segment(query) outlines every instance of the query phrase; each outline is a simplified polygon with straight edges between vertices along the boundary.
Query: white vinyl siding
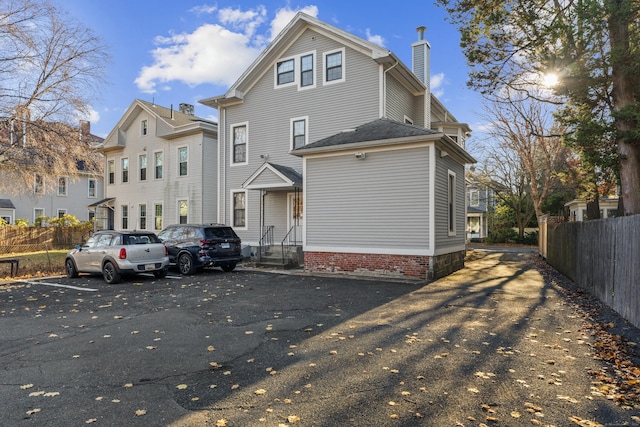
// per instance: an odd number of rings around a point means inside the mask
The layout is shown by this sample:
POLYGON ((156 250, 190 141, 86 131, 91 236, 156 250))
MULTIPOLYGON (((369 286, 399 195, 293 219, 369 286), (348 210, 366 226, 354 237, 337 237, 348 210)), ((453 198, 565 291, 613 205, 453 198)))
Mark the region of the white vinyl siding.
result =
POLYGON ((396 80, 387 74, 386 89, 386 117, 392 120, 400 122, 404 122, 406 117, 412 118, 412 124, 420 125, 424 121, 419 119, 419 116, 413 105, 413 100, 414 96, 396 80))
POLYGON ((464 180, 464 166, 455 161, 451 156, 441 157, 441 151, 436 149, 436 156, 437 160, 435 190, 436 188, 435 201, 436 250, 442 250, 449 247, 464 247, 466 237, 464 232, 466 223, 466 215, 465 202, 466 194, 464 180), (456 175, 455 206, 455 221, 454 226, 456 231, 455 235, 450 235, 449 230, 449 218, 448 193, 449 175, 451 171, 456 175))
POLYGON ((306 250, 358 251, 364 253, 389 253, 426 254, 429 249, 429 226, 430 222, 429 205, 429 147, 385 151, 368 151, 365 159, 357 159, 353 153, 327 157, 309 158, 306 162, 305 194, 313 194, 312 198, 305 198, 306 250))

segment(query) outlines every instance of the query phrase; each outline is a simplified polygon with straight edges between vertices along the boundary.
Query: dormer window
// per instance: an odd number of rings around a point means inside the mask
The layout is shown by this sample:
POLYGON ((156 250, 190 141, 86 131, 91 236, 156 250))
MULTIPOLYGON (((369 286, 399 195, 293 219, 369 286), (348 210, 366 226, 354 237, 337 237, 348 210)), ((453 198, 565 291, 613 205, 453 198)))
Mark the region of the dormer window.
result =
POLYGON ((290 59, 277 63, 277 84, 281 85, 294 82, 295 78, 295 64, 294 59, 290 59))

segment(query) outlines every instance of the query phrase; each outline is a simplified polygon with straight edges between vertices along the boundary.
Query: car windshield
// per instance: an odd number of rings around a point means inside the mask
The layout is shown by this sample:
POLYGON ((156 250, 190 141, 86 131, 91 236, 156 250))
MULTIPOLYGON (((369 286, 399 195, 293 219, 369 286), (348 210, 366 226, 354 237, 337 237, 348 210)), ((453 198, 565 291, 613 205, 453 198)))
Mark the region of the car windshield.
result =
POLYGON ((160 243, 160 241, 156 235, 152 234, 131 234, 127 235, 123 235, 123 244, 126 245, 145 244, 156 243, 160 243))
POLYGON ((207 239, 222 238, 236 238, 234 231, 229 227, 214 227, 210 228, 205 228, 205 236, 207 239))

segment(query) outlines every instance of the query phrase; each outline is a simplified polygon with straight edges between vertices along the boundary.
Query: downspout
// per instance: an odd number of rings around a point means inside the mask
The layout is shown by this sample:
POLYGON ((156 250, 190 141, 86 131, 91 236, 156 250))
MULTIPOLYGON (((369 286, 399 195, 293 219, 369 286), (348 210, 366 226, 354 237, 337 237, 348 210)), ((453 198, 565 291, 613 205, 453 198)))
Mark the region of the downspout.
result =
POLYGON ((400 60, 396 60, 395 64, 394 64, 383 72, 383 102, 383 106, 382 117, 386 119, 386 110, 387 106, 386 102, 387 96, 387 87, 386 83, 387 79, 387 73, 397 66, 400 60))
POLYGON ((218 207, 218 223, 226 223, 226 172, 227 174, 226 165, 226 152, 225 148, 226 132, 226 107, 219 107, 218 145, 218 157, 220 161, 218 173, 219 201, 220 203, 218 207))

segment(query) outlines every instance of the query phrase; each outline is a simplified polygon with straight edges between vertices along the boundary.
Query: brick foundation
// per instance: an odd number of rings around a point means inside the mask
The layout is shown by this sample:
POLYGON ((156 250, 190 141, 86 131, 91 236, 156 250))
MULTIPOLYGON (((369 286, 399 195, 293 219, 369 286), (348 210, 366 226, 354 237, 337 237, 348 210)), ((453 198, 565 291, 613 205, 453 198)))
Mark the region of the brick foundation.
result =
POLYGON ((304 269, 310 272, 353 273, 363 275, 398 277, 407 277, 423 279, 438 279, 464 267, 465 251, 461 251, 434 257, 422 256, 378 254, 344 253, 330 252, 304 252, 304 269))
POLYGON ((383 275, 393 277, 412 277, 426 279, 429 266, 429 261, 430 257, 424 256, 408 256, 398 255, 376 254, 344 253, 324 252, 304 252, 304 262, 305 270, 313 272, 357 273, 364 275, 383 275))

